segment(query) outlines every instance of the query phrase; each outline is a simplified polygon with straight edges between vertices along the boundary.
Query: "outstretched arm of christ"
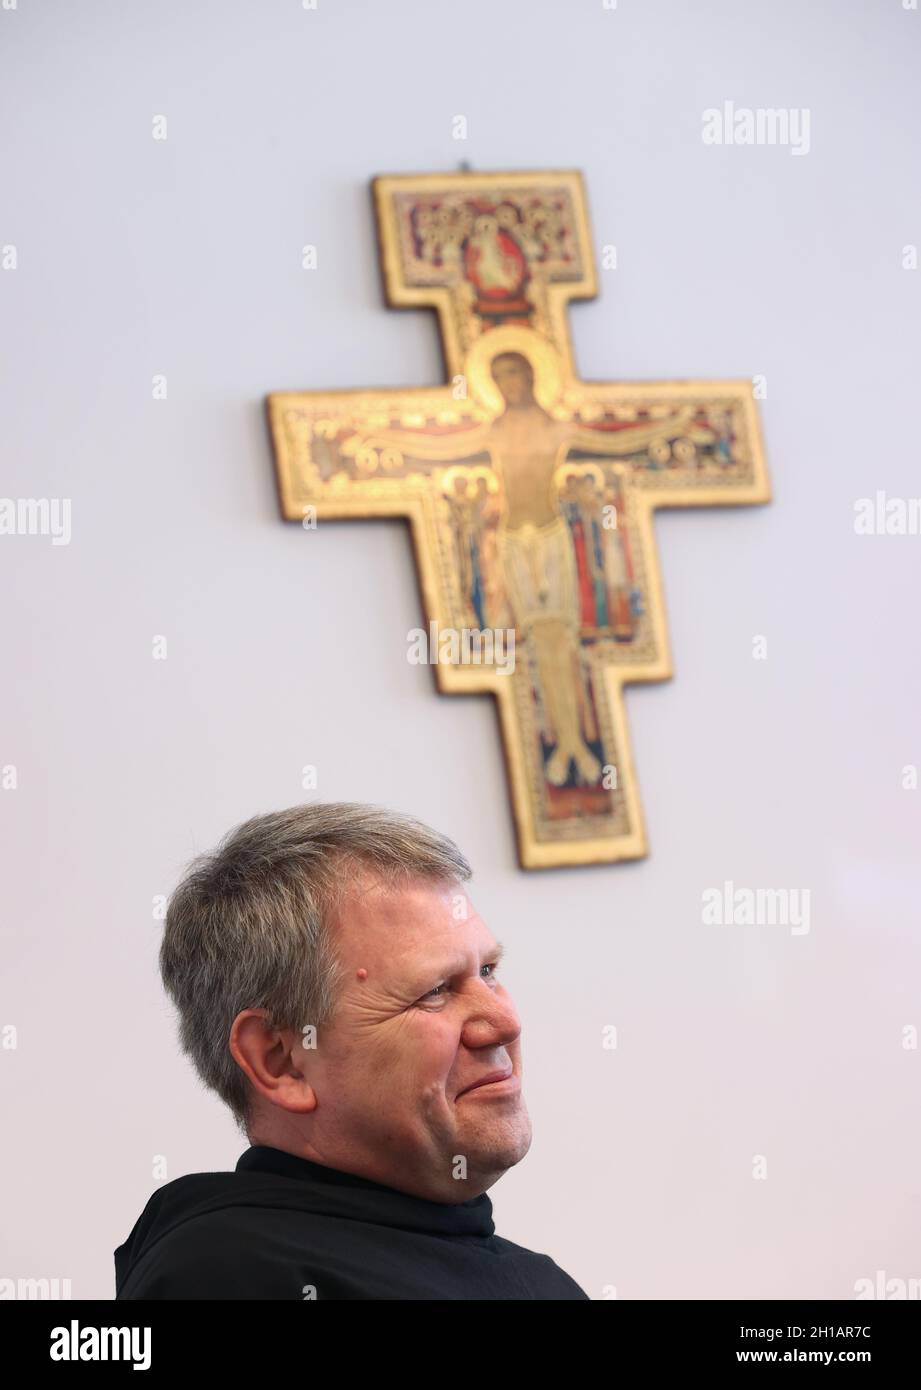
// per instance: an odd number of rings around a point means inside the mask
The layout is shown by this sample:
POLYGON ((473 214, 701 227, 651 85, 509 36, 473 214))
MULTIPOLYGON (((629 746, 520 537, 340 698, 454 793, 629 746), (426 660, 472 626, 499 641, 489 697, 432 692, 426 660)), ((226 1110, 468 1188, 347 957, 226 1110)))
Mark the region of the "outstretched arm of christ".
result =
POLYGON ((698 442, 709 442, 713 432, 692 428, 691 422, 695 413, 693 409, 683 411, 650 424, 623 427, 613 430, 588 426, 574 426, 566 438, 566 450, 576 450, 602 456, 626 456, 645 449, 655 440, 665 436, 686 435, 698 442))
POLYGON ((359 429, 339 446, 341 454, 352 457, 362 448, 395 448, 405 456, 433 462, 457 462, 487 451, 491 425, 487 423, 478 423, 438 435, 423 430, 401 429, 376 429, 366 432, 359 429))

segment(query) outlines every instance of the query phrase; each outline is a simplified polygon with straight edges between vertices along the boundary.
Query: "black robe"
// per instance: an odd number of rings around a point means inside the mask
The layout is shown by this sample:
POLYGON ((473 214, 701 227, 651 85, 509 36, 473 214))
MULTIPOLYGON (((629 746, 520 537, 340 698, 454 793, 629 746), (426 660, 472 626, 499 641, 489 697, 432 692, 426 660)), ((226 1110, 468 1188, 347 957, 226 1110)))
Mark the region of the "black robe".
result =
POLYGON ((294 1299, 557 1300, 588 1299, 583 1290, 546 1255, 535 1253, 496 1236, 490 1199, 484 1194, 454 1206, 426 1200, 267 1146, 253 1146, 240 1156, 235 1171, 193 1174, 171 1181, 153 1194, 127 1240, 115 1251, 116 1299, 294 1299))

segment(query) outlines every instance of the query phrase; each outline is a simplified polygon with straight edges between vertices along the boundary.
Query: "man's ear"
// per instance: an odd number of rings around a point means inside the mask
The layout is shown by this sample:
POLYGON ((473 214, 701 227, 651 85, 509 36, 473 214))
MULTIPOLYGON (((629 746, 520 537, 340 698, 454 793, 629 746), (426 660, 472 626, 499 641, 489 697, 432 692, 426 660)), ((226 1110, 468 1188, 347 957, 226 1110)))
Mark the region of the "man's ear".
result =
POLYGON ((246 1009, 237 1014, 231 1028, 228 1044, 230 1052, 256 1094, 271 1104, 296 1113, 309 1113, 317 1107, 317 1097, 307 1078, 307 1051, 303 1046, 301 1036, 292 1030, 268 1026, 268 1011, 264 1009, 246 1009))

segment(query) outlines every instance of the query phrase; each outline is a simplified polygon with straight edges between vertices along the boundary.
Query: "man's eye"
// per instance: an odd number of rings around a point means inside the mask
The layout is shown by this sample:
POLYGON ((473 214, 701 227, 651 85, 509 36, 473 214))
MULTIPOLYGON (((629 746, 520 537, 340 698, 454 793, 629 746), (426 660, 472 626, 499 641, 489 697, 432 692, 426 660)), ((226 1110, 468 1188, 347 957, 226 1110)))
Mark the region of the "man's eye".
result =
MULTIPOLYGON (((441 997, 441 992, 447 988, 447 984, 443 983, 437 986, 422 996, 419 1002, 423 1000, 432 999, 441 997)), ((493 979, 498 968, 498 962, 485 964, 481 969, 481 978, 484 970, 491 972, 486 978, 493 979)))

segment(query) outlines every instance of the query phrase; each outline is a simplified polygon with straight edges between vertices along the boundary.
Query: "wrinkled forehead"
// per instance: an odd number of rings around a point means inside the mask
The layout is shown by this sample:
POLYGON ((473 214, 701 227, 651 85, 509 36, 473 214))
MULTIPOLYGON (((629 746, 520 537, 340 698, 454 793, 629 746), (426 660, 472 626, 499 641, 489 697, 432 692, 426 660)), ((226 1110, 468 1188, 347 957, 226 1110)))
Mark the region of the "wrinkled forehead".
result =
POLYGON ((478 914, 463 884, 458 881, 411 878, 387 879, 366 872, 357 877, 340 896, 334 920, 337 953, 346 969, 375 969, 391 979, 408 969, 444 960, 466 958, 491 948, 495 940, 478 914))

